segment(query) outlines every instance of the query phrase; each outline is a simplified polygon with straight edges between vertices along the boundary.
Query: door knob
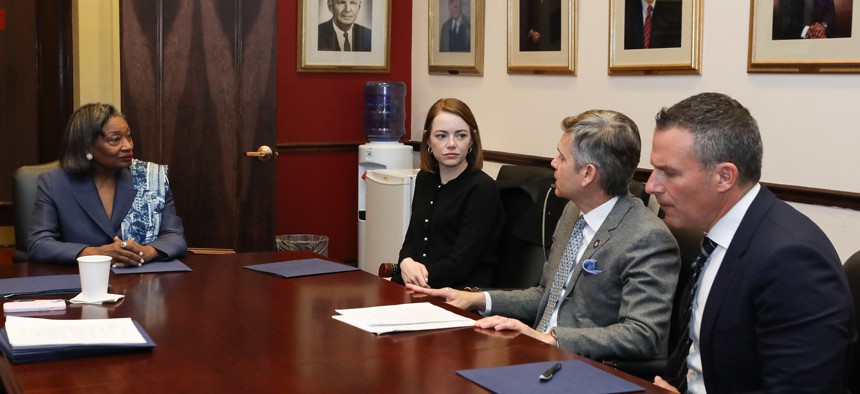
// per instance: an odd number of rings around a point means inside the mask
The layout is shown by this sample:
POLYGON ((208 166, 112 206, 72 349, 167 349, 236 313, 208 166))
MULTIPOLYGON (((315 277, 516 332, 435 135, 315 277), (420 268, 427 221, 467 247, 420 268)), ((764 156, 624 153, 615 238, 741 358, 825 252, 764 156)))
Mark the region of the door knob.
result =
POLYGON ((261 145, 256 151, 252 152, 247 152, 244 154, 248 157, 257 157, 261 161, 267 161, 279 155, 277 152, 273 152, 271 148, 265 145, 261 145))

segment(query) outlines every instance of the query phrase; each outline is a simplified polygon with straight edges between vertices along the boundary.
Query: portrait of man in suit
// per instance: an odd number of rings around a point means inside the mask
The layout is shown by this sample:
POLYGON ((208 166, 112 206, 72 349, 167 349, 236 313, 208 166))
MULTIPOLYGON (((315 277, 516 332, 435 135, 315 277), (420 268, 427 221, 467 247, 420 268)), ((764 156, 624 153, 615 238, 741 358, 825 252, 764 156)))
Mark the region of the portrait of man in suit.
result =
POLYGON ((561 0, 520 0, 519 37, 519 45, 520 51, 561 51, 561 0))
POLYGON ((332 15, 331 19, 318 25, 318 51, 348 51, 367 52, 371 51, 371 29, 356 23, 363 0, 325 0, 327 7, 332 15))
POLYGON ((836 37, 836 12, 833 0, 774 0, 773 11, 772 40, 803 39, 816 39, 836 37))
POLYGON ((682 0, 625 0, 624 41, 624 49, 677 48, 681 47, 682 29, 682 0))
POLYGON ((469 9, 467 1, 464 8, 464 0, 442 0, 440 7, 444 7, 443 3, 447 1, 447 5, 450 17, 441 25, 439 39, 439 52, 470 52, 471 31, 470 20, 467 14, 469 9))

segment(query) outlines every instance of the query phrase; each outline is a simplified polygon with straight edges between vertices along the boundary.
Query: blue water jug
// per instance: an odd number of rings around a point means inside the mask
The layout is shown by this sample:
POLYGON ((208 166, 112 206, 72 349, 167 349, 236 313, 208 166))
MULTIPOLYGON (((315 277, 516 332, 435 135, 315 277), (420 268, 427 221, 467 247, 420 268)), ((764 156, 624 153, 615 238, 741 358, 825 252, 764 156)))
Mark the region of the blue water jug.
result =
POLYGON ((365 112, 364 133, 369 141, 398 141, 405 133, 405 101, 406 85, 402 82, 369 81, 364 87, 365 105, 365 112))

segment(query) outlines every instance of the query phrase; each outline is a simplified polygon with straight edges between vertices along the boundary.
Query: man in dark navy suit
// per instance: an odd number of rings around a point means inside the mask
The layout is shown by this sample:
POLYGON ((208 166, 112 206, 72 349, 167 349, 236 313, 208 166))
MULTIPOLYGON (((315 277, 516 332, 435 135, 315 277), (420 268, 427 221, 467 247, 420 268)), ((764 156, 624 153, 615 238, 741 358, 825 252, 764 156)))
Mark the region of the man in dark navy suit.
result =
POLYGON ((625 38, 624 45, 624 50, 654 48, 677 48, 681 46, 682 24, 682 0, 626 0, 625 7, 625 29, 624 34, 625 38), (651 14, 649 22, 649 5, 651 9, 651 14))
POLYGON ((355 51, 366 52, 371 51, 371 29, 365 27, 355 23, 357 16, 362 4, 362 0, 327 0, 327 5, 333 16, 331 20, 318 25, 318 51, 355 51))
MULTIPOLYGON (((839 257, 828 238, 816 224, 760 184, 763 146, 757 123, 746 108, 730 97, 716 93, 701 93, 658 112, 650 160, 654 169, 646 185, 646 191, 656 197, 670 227, 700 229, 705 232, 701 271, 687 291, 689 303, 682 304, 690 318, 678 323, 689 325, 689 337, 684 336, 669 361, 665 376, 676 388, 693 393, 785 392, 798 393, 844 393, 849 350, 856 337, 851 294, 839 257)), ((654 383, 669 387, 659 376, 654 383)))
POLYGON ((442 25, 440 31, 439 48, 440 52, 470 52, 471 29, 470 20, 463 12, 462 7, 462 0, 448 0, 449 10, 451 15, 442 25))

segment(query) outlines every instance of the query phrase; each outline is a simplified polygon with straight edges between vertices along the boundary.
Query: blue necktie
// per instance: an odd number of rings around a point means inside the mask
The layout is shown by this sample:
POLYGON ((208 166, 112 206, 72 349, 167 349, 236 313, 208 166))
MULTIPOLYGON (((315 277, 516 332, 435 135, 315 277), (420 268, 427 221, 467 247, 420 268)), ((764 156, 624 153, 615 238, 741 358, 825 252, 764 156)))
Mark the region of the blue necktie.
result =
POLYGON ((674 375, 669 375, 669 382, 679 389, 682 393, 686 391, 688 369, 686 359, 689 353, 692 342, 691 323, 693 303, 696 297, 699 281, 699 277, 704 266, 711 254, 716 248, 717 244, 709 238, 705 237, 700 248, 700 252, 696 259, 691 266, 691 276, 684 294, 684 298, 681 304, 686 306, 684 313, 680 318, 681 326, 679 330, 680 335, 679 344, 675 349, 669 360, 668 371, 673 371, 674 375))
POLYGON ((570 275, 571 272, 576 263, 576 257, 583 239, 583 230, 586 224, 583 216, 579 216, 572 233, 552 283, 549 297, 542 316, 536 329, 540 332, 547 332, 548 325, 556 306, 560 301, 561 292, 570 275))

